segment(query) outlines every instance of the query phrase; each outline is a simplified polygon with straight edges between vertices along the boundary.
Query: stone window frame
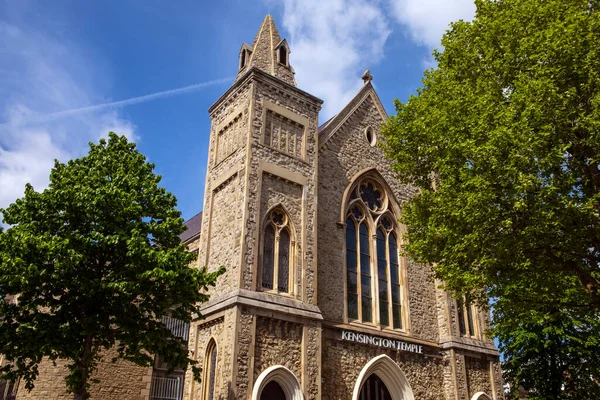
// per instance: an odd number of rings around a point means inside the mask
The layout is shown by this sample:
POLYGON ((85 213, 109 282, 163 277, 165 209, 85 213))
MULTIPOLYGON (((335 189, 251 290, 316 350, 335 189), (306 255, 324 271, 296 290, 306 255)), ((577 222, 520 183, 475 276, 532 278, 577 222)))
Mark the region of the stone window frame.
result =
POLYGON ((459 299, 455 299, 454 301, 457 326, 459 336, 477 339, 482 339, 482 334, 479 319, 479 311, 475 304, 470 301, 468 295, 464 295, 459 299))
POLYGON ((207 345, 204 358, 204 363, 202 385, 202 400, 215 400, 215 391, 217 387, 216 381, 217 377, 218 354, 219 354, 216 340, 214 338, 210 338, 207 345), (214 365, 211 365, 213 360, 213 351, 214 353, 214 365), (210 391, 211 387, 212 382, 212 392, 210 391))
POLYGON ((297 114, 283 107, 268 100, 263 100, 262 124, 261 129, 259 142, 260 144, 287 156, 301 161, 307 163, 307 140, 310 121, 307 117, 297 114), (269 145, 265 144, 265 140, 267 121, 267 111, 270 111, 303 127, 301 144, 302 148, 300 157, 281 151, 269 145))
POLYGON ((286 39, 283 39, 276 45, 274 49, 276 62, 281 66, 285 67, 289 69, 291 68, 289 60, 289 55, 291 52, 288 44, 286 39), (282 62, 281 57, 281 52, 282 48, 284 49, 285 53, 285 58, 284 62, 282 62))
POLYGON ((296 292, 295 282, 297 257, 297 253, 296 231, 291 216, 280 203, 267 211, 261 225, 260 236, 257 289, 261 291, 283 295, 294 296, 296 292), (273 259, 273 289, 262 287, 264 260, 265 234, 267 227, 272 227, 275 232, 273 259), (279 273, 279 242, 281 233, 285 230, 289 235, 290 239, 288 261, 288 291, 280 291, 278 283, 279 273), (275 213, 279 213, 283 215, 283 220, 281 224, 273 222, 272 217, 275 213))
POLYGON ((365 135, 365 138, 371 147, 374 147, 377 143, 377 136, 374 130, 371 126, 367 126, 364 131, 365 135))
MULTIPOLYGON (((344 285, 344 323, 379 327, 386 331, 410 333, 409 305, 408 292, 407 260, 401 255, 402 239, 405 228, 397 222, 400 211, 398 204, 384 178, 372 167, 358 174, 347 188, 344 194, 341 210, 341 220, 338 226, 343 227, 346 233, 346 222, 354 206, 362 207, 363 212, 367 211, 364 220, 366 220, 369 235, 371 284, 371 290, 373 302, 371 306, 371 312, 373 317, 371 322, 362 322, 362 310, 359 311, 359 319, 348 318, 348 292, 346 254, 346 239, 344 233, 344 273, 343 277, 344 285), (388 295, 389 325, 381 325, 380 320, 379 282, 377 270, 377 229, 383 216, 390 216, 394 226, 390 231, 395 235, 398 254, 397 256, 401 306, 401 328, 393 328, 392 302, 390 286, 392 281, 389 274, 387 279, 388 289, 388 295), (365 182, 377 185, 382 192, 382 204, 374 210, 370 210, 355 193, 357 188, 365 182)), ((390 259, 388 250, 387 255, 387 274, 390 272, 390 259)), ((360 287, 360 282, 357 277, 357 287, 360 287)), ((360 266, 357 266, 357 272, 360 272, 360 266)), ((386 250, 390 244, 386 242, 386 250)), ((360 290, 357 295, 360 300, 360 290)))

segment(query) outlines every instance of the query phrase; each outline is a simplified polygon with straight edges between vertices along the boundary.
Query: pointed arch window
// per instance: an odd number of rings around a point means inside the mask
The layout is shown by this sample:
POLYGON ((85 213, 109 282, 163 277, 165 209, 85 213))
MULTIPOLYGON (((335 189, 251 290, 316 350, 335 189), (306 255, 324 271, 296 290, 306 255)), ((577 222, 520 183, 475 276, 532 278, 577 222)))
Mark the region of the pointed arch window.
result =
POLYGON ((215 341, 211 339, 207 347, 205 359, 204 377, 203 378, 204 385, 203 396, 203 400, 213 400, 215 397, 215 388, 217 356, 217 349, 215 341))
POLYGON ((264 228, 262 250, 261 287, 265 290, 271 290, 282 293, 290 293, 290 286, 293 257, 295 244, 292 238, 293 230, 288 215, 280 208, 276 208, 267 215, 264 228))
POLYGON ((346 218, 346 306, 348 319, 377 324, 395 329, 403 329, 403 282, 399 260, 397 236, 398 227, 395 221, 396 219, 390 209, 388 197, 380 185, 372 179, 363 179, 354 187, 349 196, 348 212, 346 218))

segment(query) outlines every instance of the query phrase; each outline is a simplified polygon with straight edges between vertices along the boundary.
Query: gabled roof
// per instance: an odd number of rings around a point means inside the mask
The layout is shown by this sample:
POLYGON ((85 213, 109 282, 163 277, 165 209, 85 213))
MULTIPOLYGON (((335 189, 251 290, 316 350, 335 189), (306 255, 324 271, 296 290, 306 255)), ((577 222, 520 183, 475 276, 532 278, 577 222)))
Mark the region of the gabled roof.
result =
POLYGON ((182 233, 179 237, 182 242, 186 242, 194 238, 199 235, 201 231, 202 217, 202 211, 185 222, 187 229, 186 231, 182 233))
POLYGON ((372 97, 383 119, 386 120, 388 115, 370 81, 363 85, 363 86, 347 105, 342 110, 319 127, 319 147, 322 147, 326 141, 333 136, 338 129, 355 110, 369 97, 372 97))

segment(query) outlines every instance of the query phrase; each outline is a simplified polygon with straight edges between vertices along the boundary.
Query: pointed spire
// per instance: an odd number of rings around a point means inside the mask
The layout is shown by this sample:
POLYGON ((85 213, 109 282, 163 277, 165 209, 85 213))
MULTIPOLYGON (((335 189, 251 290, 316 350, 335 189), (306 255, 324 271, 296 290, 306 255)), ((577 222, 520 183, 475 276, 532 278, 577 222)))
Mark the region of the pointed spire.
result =
POLYGON ((246 71, 252 67, 258 68, 295 86, 294 72, 289 63, 289 56, 290 50, 286 40, 281 40, 278 30, 271 15, 269 13, 264 19, 252 44, 251 49, 247 45, 243 45, 240 54, 240 68, 236 79, 240 77, 246 71))

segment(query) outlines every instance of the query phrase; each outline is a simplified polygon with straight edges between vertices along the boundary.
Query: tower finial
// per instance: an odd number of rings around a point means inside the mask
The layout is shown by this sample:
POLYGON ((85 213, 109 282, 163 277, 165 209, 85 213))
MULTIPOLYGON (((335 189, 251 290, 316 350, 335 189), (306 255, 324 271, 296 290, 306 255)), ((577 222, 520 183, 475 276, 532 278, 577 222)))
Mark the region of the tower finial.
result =
POLYGON ((365 85, 373 80, 373 76, 371 75, 370 70, 367 69, 361 77, 365 85))

